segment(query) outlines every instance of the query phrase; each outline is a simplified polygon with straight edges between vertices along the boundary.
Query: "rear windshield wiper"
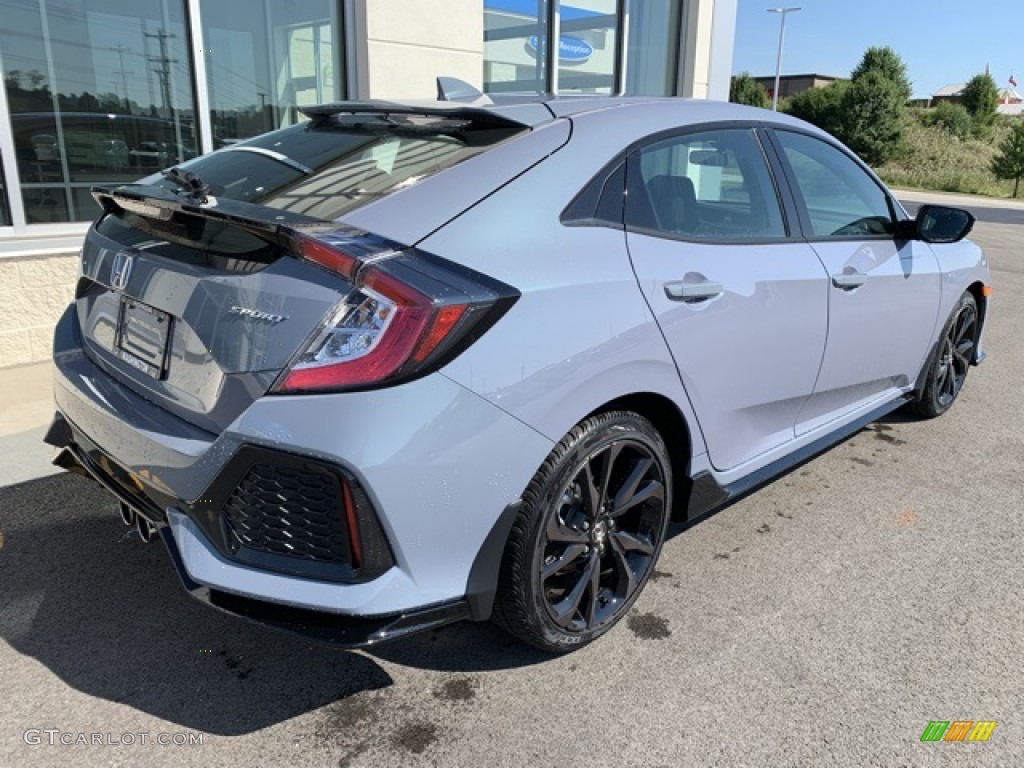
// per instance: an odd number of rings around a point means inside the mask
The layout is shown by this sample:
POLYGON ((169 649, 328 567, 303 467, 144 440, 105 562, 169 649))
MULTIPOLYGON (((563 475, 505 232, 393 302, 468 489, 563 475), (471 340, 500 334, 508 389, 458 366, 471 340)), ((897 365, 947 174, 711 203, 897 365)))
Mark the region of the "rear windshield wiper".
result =
POLYGON ((240 144, 226 147, 221 149, 220 152, 247 152, 261 155, 283 164, 307 176, 315 174, 315 170, 286 155, 280 152, 261 147, 240 144))
POLYGON ((199 176, 189 171, 183 171, 176 166, 159 171, 163 176, 180 188, 188 192, 193 197, 205 197, 211 190, 210 186, 202 181, 199 176))

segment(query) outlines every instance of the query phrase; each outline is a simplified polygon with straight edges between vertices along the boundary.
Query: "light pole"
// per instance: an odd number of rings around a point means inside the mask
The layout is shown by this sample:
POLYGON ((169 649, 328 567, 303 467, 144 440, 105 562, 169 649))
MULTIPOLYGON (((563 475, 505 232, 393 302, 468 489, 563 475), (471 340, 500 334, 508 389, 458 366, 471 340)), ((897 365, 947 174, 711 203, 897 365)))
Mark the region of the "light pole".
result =
POLYGON ((772 99, 772 110, 777 111, 779 89, 780 85, 781 62, 783 53, 785 22, 787 13, 799 11, 803 9, 799 7, 789 7, 783 8, 775 8, 767 9, 769 13, 776 13, 780 14, 780 29, 775 79, 774 89, 772 99))

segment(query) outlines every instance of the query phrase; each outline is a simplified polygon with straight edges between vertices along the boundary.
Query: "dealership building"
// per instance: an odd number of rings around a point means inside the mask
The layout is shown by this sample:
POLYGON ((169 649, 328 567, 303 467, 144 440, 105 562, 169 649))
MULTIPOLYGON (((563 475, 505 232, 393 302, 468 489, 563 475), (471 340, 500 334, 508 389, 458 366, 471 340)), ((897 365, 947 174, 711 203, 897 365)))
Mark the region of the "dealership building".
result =
POLYGON ((737 0, 270 0, 0 0, 0 283, 0 368, 48 359, 53 325, 72 297, 77 273, 77 252, 89 222, 99 211, 89 192, 94 184, 124 183, 247 138, 301 121, 301 107, 343 99, 435 98, 437 76, 455 76, 489 93, 626 94, 728 99, 737 0))

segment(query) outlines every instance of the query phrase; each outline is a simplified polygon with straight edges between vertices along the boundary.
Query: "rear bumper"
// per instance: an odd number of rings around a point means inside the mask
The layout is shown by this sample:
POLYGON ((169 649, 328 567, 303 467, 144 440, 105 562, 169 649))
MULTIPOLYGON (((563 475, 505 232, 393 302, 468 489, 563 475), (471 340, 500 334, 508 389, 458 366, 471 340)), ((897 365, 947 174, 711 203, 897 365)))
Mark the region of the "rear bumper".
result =
POLYGON ((221 612, 298 635, 314 641, 338 647, 354 648, 378 644, 472 617, 469 603, 462 599, 391 615, 368 617, 357 617, 293 607, 263 600, 258 600, 212 588, 194 580, 185 565, 171 524, 161 528, 161 537, 184 588, 192 597, 221 612))
POLYGON ((466 604, 473 605, 472 618, 484 618, 491 608, 479 595, 493 589, 508 510, 552 447, 551 441, 439 373, 389 389, 347 394, 262 397, 219 435, 203 432, 139 397, 92 364, 83 353, 73 313, 66 314, 58 328, 55 346, 55 397, 59 419, 68 425, 53 429, 50 442, 63 443, 102 485, 156 524, 173 550, 182 575, 218 608, 273 624, 313 625, 300 614, 276 615, 280 608, 336 614, 331 621, 356 618, 374 624, 365 642, 407 631, 403 628, 461 615, 466 604), (226 556, 210 527, 221 512, 208 490, 222 485, 233 461, 252 448, 330 466, 359 486, 376 515, 389 553, 388 566, 370 579, 351 582, 278 572, 226 556), (429 620, 395 621, 431 606, 447 606, 429 620))

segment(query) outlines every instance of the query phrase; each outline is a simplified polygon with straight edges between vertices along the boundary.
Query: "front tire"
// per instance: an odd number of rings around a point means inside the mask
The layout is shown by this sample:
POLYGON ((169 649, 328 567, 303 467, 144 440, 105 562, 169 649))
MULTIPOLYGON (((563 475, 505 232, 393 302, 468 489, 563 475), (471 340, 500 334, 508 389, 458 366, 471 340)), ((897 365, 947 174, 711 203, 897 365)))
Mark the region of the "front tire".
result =
POLYGON ((978 336, 978 325, 979 319, 976 301, 970 292, 965 292, 958 301, 943 329, 933 360, 926 373, 927 379, 920 398, 911 404, 912 410, 923 417, 933 418, 942 414, 952 406, 961 391, 974 357, 978 336))
POLYGON ((627 614, 652 573, 666 534, 672 497, 670 463, 664 441, 651 423, 633 412, 617 411, 592 416, 575 427, 554 449, 534 477, 523 496, 523 505, 513 526, 502 563, 494 619, 518 639, 548 652, 565 652, 579 648, 605 633, 627 614))

